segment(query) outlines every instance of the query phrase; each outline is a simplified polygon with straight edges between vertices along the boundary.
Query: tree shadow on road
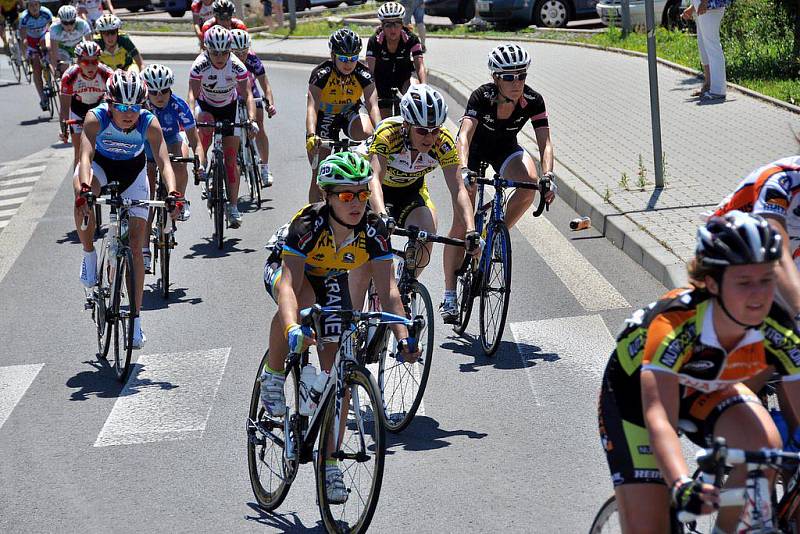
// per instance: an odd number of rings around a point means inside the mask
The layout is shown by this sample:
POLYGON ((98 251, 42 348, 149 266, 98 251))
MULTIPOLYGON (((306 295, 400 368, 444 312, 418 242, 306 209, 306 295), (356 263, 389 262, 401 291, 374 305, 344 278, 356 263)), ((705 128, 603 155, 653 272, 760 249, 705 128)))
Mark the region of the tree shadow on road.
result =
POLYGON ((488 434, 467 430, 445 430, 439 427, 439 422, 430 417, 417 415, 406 430, 398 434, 386 433, 387 443, 386 455, 390 455, 396 453, 390 449, 402 449, 408 451, 418 451, 440 449, 451 445, 447 438, 464 437, 471 439, 482 439, 488 434))
POLYGON ((485 356, 477 337, 457 337, 453 335, 441 345, 442 349, 449 350, 454 353, 471 357, 475 361, 458 364, 461 372, 478 372, 481 367, 490 367, 503 370, 514 370, 532 367, 542 362, 554 362, 560 360, 560 356, 556 353, 542 352, 542 348, 522 342, 517 343, 503 340, 494 356, 490 357, 485 356))
POLYGON ((191 253, 183 256, 185 259, 208 258, 214 258, 227 257, 234 253, 250 253, 257 252, 257 249, 248 248, 238 249, 237 246, 242 240, 238 238, 225 238, 223 250, 218 249, 214 241, 211 237, 206 237, 202 243, 195 243, 190 247, 191 253))
POLYGON ((312 527, 304 525, 298 516, 296 512, 276 513, 267 512, 262 509, 254 502, 248 502, 247 505, 254 511, 255 515, 245 515, 246 521, 252 521, 270 528, 274 531, 285 533, 324 533, 325 530, 320 520, 312 527))
POLYGON ((163 390, 169 390, 180 387, 169 382, 155 381, 148 379, 139 379, 138 376, 144 366, 137 363, 133 364, 127 383, 123 385, 117 379, 114 371, 107 360, 92 360, 83 362, 91 366, 93 370, 82 371, 69 378, 65 385, 69 388, 78 389, 70 394, 70 401, 85 401, 91 397, 102 398, 116 398, 133 395, 146 388, 157 387, 163 390))

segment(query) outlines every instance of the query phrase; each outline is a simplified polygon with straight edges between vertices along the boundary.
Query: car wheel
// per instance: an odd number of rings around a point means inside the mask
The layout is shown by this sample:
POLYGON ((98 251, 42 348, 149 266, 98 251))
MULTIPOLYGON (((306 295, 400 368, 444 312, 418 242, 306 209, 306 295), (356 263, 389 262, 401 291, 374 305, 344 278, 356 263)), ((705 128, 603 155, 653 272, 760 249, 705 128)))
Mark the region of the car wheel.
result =
POLYGON ((134 13, 139 12, 142 8, 138 6, 130 6, 132 7, 128 7, 128 11, 134 13))
POLYGON ((540 27, 551 28, 562 28, 566 26, 570 19, 570 8, 566 0, 538 0, 535 5, 533 11, 533 23, 540 27))
POLYGON ((177 10, 173 11, 168 12, 171 17, 178 18, 183 16, 186 12, 186 10, 177 10))

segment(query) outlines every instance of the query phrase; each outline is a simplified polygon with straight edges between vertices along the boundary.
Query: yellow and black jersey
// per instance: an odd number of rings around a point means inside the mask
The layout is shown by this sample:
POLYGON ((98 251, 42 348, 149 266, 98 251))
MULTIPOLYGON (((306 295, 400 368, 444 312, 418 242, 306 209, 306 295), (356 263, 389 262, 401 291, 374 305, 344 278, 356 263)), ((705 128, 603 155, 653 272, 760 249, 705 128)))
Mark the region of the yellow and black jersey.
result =
POLYGON ((349 271, 373 260, 392 260, 389 232, 380 218, 374 217, 368 222, 369 211, 365 212, 364 218, 353 230, 351 234, 337 250, 332 230, 328 224, 329 208, 323 201, 319 203, 307 205, 298 212, 287 225, 281 228, 272 240, 275 244, 271 258, 275 256, 289 255, 298 256, 304 259, 306 273, 311 276, 325 277, 349 271))
POLYGON ((318 109, 325 113, 337 114, 345 112, 359 101, 363 93, 364 88, 374 83, 373 77, 366 65, 360 62, 357 63, 355 69, 351 74, 346 76, 339 73, 336 69, 332 60, 327 60, 316 67, 312 72, 308 84, 320 88, 322 92, 318 109))
POLYGON ((431 150, 425 153, 420 153, 412 160, 411 148, 407 136, 403 131, 403 121, 401 117, 389 117, 378 124, 375 134, 368 140, 368 153, 380 155, 386 157, 388 161, 387 171, 382 182, 384 186, 397 187, 405 187, 416 184, 439 165, 443 168, 459 164, 459 159, 454 138, 447 128, 442 127, 438 136, 431 150))

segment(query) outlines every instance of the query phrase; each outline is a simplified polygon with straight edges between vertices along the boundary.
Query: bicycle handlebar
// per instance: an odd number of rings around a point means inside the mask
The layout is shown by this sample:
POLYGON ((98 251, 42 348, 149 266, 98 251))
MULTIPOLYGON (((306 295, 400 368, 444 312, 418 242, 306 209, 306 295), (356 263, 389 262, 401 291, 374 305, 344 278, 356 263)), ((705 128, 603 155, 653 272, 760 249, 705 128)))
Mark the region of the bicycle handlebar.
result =
POLYGON ((463 175, 471 184, 476 184, 489 185, 493 187, 527 189, 540 191, 539 202, 537 208, 531 213, 536 217, 540 216, 545 210, 549 211, 549 204, 547 204, 545 197, 550 190, 552 181, 547 175, 541 177, 537 183, 515 181, 502 178, 499 174, 495 174, 493 178, 486 178, 480 173, 465 168, 463 175))
POLYGON ((350 139, 345 138, 337 141, 331 139, 321 138, 318 146, 321 148, 329 148, 334 150, 339 149, 345 149, 355 147, 360 145, 362 141, 354 141, 350 139))
POLYGON ((424 231, 415 226, 412 225, 407 228, 395 227, 392 233, 401 236, 408 237, 410 241, 415 239, 422 242, 430 242, 462 247, 467 246, 464 240, 441 236, 424 231))
POLYGON ((226 127, 237 128, 246 128, 249 126, 249 122, 234 122, 223 120, 224 121, 206 122, 197 122, 195 126, 202 128, 208 128, 221 129, 226 127))

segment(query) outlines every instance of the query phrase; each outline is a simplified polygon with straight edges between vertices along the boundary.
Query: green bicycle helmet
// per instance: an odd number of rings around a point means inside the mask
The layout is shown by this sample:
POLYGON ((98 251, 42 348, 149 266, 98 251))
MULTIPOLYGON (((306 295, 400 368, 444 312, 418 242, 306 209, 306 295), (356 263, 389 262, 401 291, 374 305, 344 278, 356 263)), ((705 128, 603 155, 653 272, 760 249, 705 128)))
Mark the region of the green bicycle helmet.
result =
POLYGON ((335 186, 340 186, 361 185, 369 183, 372 177, 372 170, 368 161, 357 154, 352 152, 340 152, 329 155, 321 162, 318 171, 316 182, 320 189, 326 189, 335 186))

